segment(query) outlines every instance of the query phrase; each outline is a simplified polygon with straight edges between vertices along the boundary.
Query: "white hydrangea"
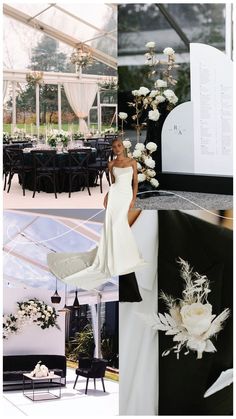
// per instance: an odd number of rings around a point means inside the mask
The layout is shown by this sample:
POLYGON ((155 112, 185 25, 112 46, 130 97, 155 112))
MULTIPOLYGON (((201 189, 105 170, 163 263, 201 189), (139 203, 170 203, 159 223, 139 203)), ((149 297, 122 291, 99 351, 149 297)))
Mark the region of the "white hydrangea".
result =
POLYGON ((147 42, 145 46, 147 47, 145 48, 155 48, 156 43, 154 41, 151 41, 147 42))
POLYGON ((159 91, 157 90, 152 90, 150 93, 149 97, 156 97, 158 95, 159 91))
POLYGON ((157 95, 155 98, 155 102, 158 103, 156 104, 164 102, 166 99, 165 97, 161 95, 157 95))
POLYGON ((119 112, 119 114, 118 115, 121 120, 125 120, 128 116, 128 114, 124 112, 119 112))
POLYGON ((126 139, 124 141, 123 139, 123 144, 126 149, 127 149, 131 148, 132 144, 131 144, 130 140, 126 139))
POLYGON ((148 142, 146 145, 147 151, 148 149, 151 153, 156 151, 157 149, 157 144, 153 142, 148 142))
POLYGON ((159 111, 156 109, 149 111, 148 116, 149 119, 153 121, 157 121, 159 119, 160 115, 159 111))
POLYGON ((174 55, 175 52, 174 49, 170 47, 166 47, 163 51, 164 55, 169 55, 167 56, 171 55, 174 55))
POLYGON ((134 150, 133 155, 134 158, 139 158, 143 155, 142 154, 141 150, 136 150, 138 149, 134 150))
POLYGON ((145 149, 145 145, 142 143, 137 143, 135 146, 135 150, 139 150, 143 151, 145 149))
POLYGON ((146 173, 148 177, 152 177, 150 178, 155 177, 156 174, 155 170, 151 169, 147 169, 146 173))
POLYGON ((159 79, 157 80, 156 80, 155 84, 154 84, 156 88, 163 88, 167 87, 167 82, 163 80, 159 79))
POLYGON ((139 173, 138 176, 138 183, 143 182, 146 180, 146 175, 142 173, 139 173))
POLYGON ((144 162, 146 166, 152 169, 155 167, 155 161, 150 157, 146 157, 148 158, 145 158, 144 162))
POLYGON ((140 91, 138 91, 140 96, 145 96, 151 91, 149 89, 143 86, 141 86, 139 90, 140 91))
POLYGON ((156 188, 159 186, 159 183, 157 179, 153 178, 150 180, 151 185, 156 188))

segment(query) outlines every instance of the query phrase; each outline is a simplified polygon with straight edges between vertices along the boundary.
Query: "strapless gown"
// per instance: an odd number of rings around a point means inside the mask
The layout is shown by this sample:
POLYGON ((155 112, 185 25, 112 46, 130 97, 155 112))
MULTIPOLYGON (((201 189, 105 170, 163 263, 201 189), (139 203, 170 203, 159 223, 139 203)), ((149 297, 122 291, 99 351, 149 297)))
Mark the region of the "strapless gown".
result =
POLYGON ((128 212, 133 194, 132 188, 133 168, 129 167, 123 168, 113 167, 113 174, 116 180, 109 189, 107 206, 105 220, 101 236, 98 247, 97 247, 86 253, 50 253, 48 256, 48 265, 51 272, 62 281, 67 284, 75 285, 80 288, 88 290, 98 287, 112 277, 130 273, 145 265, 146 263, 140 254, 131 229, 128 222, 128 212))

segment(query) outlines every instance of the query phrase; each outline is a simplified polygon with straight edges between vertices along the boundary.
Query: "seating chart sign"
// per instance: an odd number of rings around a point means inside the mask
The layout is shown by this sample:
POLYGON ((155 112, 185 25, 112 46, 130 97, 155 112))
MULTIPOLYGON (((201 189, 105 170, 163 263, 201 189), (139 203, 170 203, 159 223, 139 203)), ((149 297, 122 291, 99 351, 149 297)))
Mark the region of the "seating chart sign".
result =
POLYGON ((192 43, 190 48, 191 92, 191 101, 177 106, 167 117, 163 126, 162 135, 162 172, 188 173, 191 174, 223 176, 232 176, 233 168, 233 129, 232 125, 233 117, 233 68, 232 61, 222 52, 213 47, 207 45, 192 43))
POLYGON ((231 60, 222 52, 213 47, 204 44, 192 43, 190 47, 191 92, 191 99, 193 103, 193 121, 195 173, 222 175, 232 175, 233 137, 233 65, 231 60))

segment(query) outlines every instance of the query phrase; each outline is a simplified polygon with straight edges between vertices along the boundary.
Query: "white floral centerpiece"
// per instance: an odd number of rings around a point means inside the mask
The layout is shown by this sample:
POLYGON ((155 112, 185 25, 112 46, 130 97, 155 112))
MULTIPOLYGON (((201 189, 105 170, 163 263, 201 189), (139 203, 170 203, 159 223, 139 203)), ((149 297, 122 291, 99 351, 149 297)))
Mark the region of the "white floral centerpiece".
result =
POLYGON ((162 353, 162 356, 168 356, 173 350, 179 360, 181 349, 185 349, 184 355, 189 354, 190 350, 197 353, 197 359, 201 359, 204 352, 216 352, 217 350, 211 339, 217 335, 223 328, 223 324, 230 315, 230 310, 226 307, 218 316, 213 313, 213 308, 208 299, 208 295, 211 291, 208 278, 204 275, 194 272, 189 263, 180 258, 178 261, 181 267, 180 274, 185 283, 185 288, 183 291, 182 298, 175 298, 162 292, 160 296, 165 302, 169 313, 160 314, 162 313, 154 314, 149 318, 144 318, 151 326, 155 330, 163 331, 168 336, 173 336, 174 345, 162 353))
POLYGON ((41 364, 41 361, 39 361, 36 365, 33 371, 31 371, 30 375, 33 377, 41 378, 43 377, 47 377, 49 374, 49 370, 45 365, 41 364))
POLYGON ((42 329, 46 329, 50 327, 55 327, 58 329, 60 329, 57 323, 57 316, 55 308, 48 305, 44 302, 35 298, 22 302, 17 302, 18 308, 17 314, 11 314, 3 316, 3 338, 6 339, 12 334, 19 332, 24 325, 28 323, 36 324, 38 326, 42 329))
MULTIPOLYGON (((63 147, 66 147, 68 144, 71 138, 68 132, 63 130, 61 130, 53 129, 49 131, 47 140, 48 144, 52 147, 56 147, 57 145, 61 143, 63 147)), ((71 135, 72 137, 72 134, 71 135)))

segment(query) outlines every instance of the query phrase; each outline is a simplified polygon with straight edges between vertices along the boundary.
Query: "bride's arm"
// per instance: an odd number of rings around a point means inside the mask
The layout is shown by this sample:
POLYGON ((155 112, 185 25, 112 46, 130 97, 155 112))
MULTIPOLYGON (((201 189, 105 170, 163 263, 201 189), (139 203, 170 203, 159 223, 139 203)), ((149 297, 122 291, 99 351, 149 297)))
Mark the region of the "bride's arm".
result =
POLYGON ((130 204, 130 209, 134 207, 135 205, 136 198, 138 190, 138 177, 137 168, 137 164, 136 160, 134 160, 132 161, 133 173, 133 196, 132 200, 130 204))
MULTIPOLYGON (((109 175, 111 179, 111 180, 112 185, 115 181, 115 180, 112 169, 113 164, 114 163, 110 161, 109 163, 108 161, 108 165, 109 175)), ((105 196, 103 204, 105 208, 107 208, 108 192, 105 196)))

